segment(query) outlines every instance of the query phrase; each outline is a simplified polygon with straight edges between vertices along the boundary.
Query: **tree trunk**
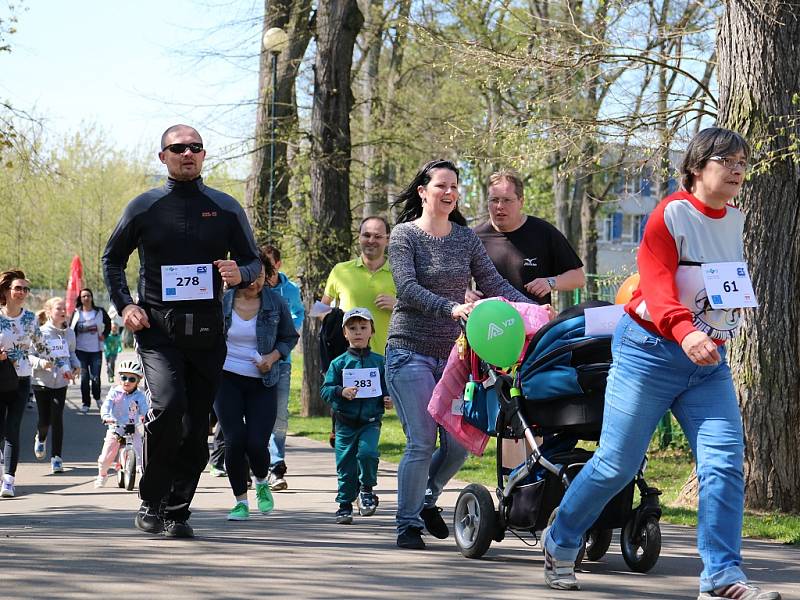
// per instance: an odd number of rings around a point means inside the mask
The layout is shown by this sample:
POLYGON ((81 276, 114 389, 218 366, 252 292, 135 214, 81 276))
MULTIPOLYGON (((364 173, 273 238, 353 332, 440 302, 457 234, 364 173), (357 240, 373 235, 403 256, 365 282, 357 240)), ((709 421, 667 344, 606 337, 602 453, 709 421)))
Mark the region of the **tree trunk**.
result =
POLYGON ((378 81, 381 52, 383 44, 383 0, 369 0, 364 3, 367 10, 364 35, 366 56, 364 67, 364 74, 361 80, 362 102, 361 112, 363 132, 365 139, 362 149, 362 159, 364 166, 364 194, 363 217, 373 216, 386 209, 386 198, 381 181, 380 165, 378 159, 378 144, 371 140, 379 129, 375 126, 379 120, 376 116, 379 108, 378 81))
POLYGON ((745 212, 745 253, 760 308, 746 310, 741 334, 732 345, 731 362, 743 417, 746 443, 745 458, 746 504, 753 509, 800 511, 800 444, 796 443, 800 425, 800 379, 797 372, 800 353, 800 247, 800 168, 795 147, 800 139, 797 98, 800 87, 800 62, 792 50, 800 39, 800 1, 730 0, 719 24, 717 42, 720 96, 719 125, 740 131, 758 151, 754 158, 765 161, 767 169, 755 171, 735 202, 745 212))
MULTIPOLYGON (((294 90, 296 76, 311 37, 309 22, 312 0, 265 0, 263 32, 273 27, 283 28, 289 38, 289 46, 277 58, 277 82, 275 98, 276 132, 275 170, 273 196, 273 238, 284 229, 291 204, 288 193, 291 172, 287 160, 287 142, 294 134, 297 122, 297 111, 294 90)), ((270 182, 270 143, 271 123, 270 112, 272 97, 272 62, 270 54, 262 48, 260 56, 258 105, 256 112, 255 142, 252 157, 251 172, 246 183, 245 204, 249 212, 257 241, 262 242, 267 241, 268 205, 270 182)))
MULTIPOLYGON (((598 235, 596 221, 600 204, 596 197, 593 180, 594 176, 590 169, 589 174, 583 177, 583 188, 581 212, 581 234, 580 255, 584 265, 585 273, 596 274, 598 269, 597 259, 598 255, 597 248, 598 235)), ((584 300, 597 299, 597 280, 593 278, 586 282, 587 296, 584 300)))
MULTIPOLYGON (((314 72, 314 87, 311 131, 312 137, 310 174, 311 178, 311 199, 309 219, 304 237, 307 247, 303 254, 300 275, 304 303, 309 306, 321 296, 327 275, 335 264, 349 258, 352 241, 350 202, 350 169, 351 157, 350 114, 353 104, 351 85, 351 71, 354 43, 364 20, 355 0, 329 0, 319 3, 316 19, 316 38, 317 48, 314 72)), ((327 410, 319 394, 319 379, 314 386, 319 361, 316 325, 304 328, 303 335, 306 363, 301 399, 303 416, 326 414, 327 410)))
MULTIPOLYGON (((384 102, 382 125, 384 129, 395 121, 397 110, 395 103, 395 97, 400 80, 409 28, 408 22, 411 0, 399 0, 397 19, 395 21, 395 34, 392 38, 392 48, 387 69, 386 92, 384 102)), ((390 206, 398 191, 396 167, 394 161, 390 159, 390 154, 386 148, 382 147, 379 150, 379 169, 382 174, 383 192, 387 206, 390 206)), ((390 215, 390 222, 396 221, 396 215, 390 215)))
POLYGON ((698 506, 699 483, 695 469, 693 469, 690 476, 683 486, 674 504, 674 505, 682 507, 694 509, 696 510, 698 506))

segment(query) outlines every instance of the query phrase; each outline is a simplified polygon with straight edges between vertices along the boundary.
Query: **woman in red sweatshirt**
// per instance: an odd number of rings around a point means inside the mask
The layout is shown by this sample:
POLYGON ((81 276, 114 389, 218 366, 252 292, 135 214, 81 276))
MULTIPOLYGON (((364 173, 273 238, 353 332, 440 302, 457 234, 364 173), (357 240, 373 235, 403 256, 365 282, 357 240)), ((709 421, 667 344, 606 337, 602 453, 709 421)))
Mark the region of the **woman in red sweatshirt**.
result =
POLYGON ((730 598, 750 600, 777 600, 781 594, 762 591, 749 584, 741 568, 741 530, 744 500, 742 423, 724 344, 738 333, 742 307, 752 303, 752 291, 748 298, 734 292, 746 289, 749 284, 743 253, 744 214, 729 204, 740 190, 747 172, 750 147, 739 134, 722 128, 709 128, 698 133, 690 142, 680 168, 683 189, 661 200, 648 220, 637 258, 641 280, 614 334, 612 346, 613 365, 608 377, 603 427, 598 449, 568 489, 553 525, 544 533, 545 580, 552 589, 578 589, 573 563, 585 534, 608 501, 635 477, 659 419, 670 409, 682 426, 694 454, 699 483, 698 548, 704 567, 700 577, 699 598, 730 598), (731 274, 724 283, 719 275, 731 274))

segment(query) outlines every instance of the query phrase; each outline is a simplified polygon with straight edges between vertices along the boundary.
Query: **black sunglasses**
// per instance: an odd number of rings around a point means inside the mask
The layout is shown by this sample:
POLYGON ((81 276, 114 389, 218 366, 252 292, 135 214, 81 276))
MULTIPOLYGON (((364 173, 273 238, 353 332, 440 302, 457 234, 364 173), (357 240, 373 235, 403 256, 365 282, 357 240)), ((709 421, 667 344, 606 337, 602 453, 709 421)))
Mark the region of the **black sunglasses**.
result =
POLYGON ((139 378, 136 376, 132 376, 120 375, 119 380, 124 383, 126 382, 130 382, 135 383, 139 381, 139 378))
POLYGON ((168 150, 173 153, 178 154, 183 154, 187 148, 194 154, 199 153, 203 151, 203 143, 175 143, 167 146, 161 150, 168 150))
POLYGON ((30 292, 30 287, 26 286, 21 286, 17 285, 10 288, 14 291, 28 293, 30 292))

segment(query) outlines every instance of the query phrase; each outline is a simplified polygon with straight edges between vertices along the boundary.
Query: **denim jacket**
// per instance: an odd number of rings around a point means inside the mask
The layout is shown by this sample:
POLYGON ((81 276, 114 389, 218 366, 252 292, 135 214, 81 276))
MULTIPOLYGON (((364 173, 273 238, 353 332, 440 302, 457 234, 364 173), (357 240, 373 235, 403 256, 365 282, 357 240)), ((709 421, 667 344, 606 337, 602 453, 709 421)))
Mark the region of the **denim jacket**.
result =
MULTIPOLYGON (((300 338, 294 327, 290 311, 286 300, 268 287, 264 287, 261 292, 261 307, 257 316, 256 327, 257 351, 264 356, 275 350, 279 351, 282 360, 288 357, 300 338)), ((224 329, 226 336, 231 324, 235 289, 225 291, 222 302, 224 321, 224 329)), ((276 362, 271 370, 263 374, 263 382, 266 387, 276 385, 281 374, 276 362)))

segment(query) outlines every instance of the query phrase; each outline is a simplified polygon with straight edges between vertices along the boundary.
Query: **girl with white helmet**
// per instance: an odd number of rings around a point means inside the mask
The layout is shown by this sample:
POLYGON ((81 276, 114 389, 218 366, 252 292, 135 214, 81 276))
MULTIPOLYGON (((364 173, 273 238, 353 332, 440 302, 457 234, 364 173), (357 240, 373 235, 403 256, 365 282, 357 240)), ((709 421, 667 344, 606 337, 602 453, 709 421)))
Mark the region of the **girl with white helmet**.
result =
POLYGON ((134 425, 134 448, 138 465, 142 465, 142 435, 140 425, 149 409, 148 397, 137 387, 143 376, 142 366, 135 360, 122 360, 117 367, 118 384, 111 388, 101 408, 101 418, 105 424, 116 424, 108 428, 98 462, 99 471, 95 484, 96 488, 103 487, 106 483, 108 471, 114 460, 124 439, 126 426, 134 425))

